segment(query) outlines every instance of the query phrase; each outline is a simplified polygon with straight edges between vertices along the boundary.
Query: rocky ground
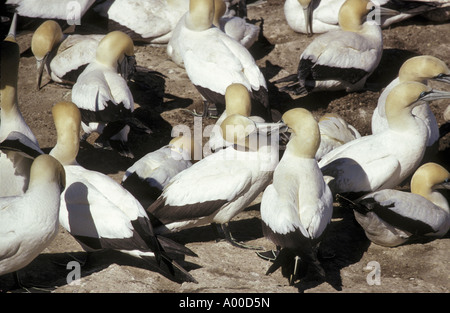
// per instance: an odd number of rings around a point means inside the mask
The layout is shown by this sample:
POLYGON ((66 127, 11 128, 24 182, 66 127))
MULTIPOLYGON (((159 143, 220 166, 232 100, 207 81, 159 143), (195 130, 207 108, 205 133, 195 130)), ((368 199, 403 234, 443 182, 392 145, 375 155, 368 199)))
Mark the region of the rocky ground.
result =
MULTIPOLYGON (((71 284, 67 284, 67 277, 71 277, 73 268, 65 266, 75 257, 82 262, 88 256, 70 235, 62 229, 51 245, 28 266, 19 272, 21 279, 28 284, 47 286, 46 290, 58 293, 97 293, 101 292, 140 293, 296 293, 300 292, 321 293, 377 292, 388 293, 400 292, 445 293, 450 291, 450 237, 423 243, 410 244, 394 248, 385 248, 370 243, 350 212, 336 203, 330 230, 323 242, 324 249, 333 253, 335 257, 322 260, 328 281, 300 281, 291 287, 280 271, 265 275, 270 263, 259 258, 254 251, 235 248, 225 242, 217 242, 211 227, 201 227, 175 234, 173 237, 197 253, 198 257, 187 257, 184 264, 199 284, 178 282, 161 273, 156 267, 116 252, 106 251, 93 253, 81 268, 81 278, 71 284), (374 277, 372 264, 379 266, 380 277, 374 277)), ((364 135, 370 134, 370 118, 382 88, 395 77, 402 62, 413 55, 431 54, 450 64, 450 23, 431 23, 420 16, 383 30, 384 52, 380 66, 369 79, 370 90, 347 94, 343 92, 325 93, 299 98, 278 92, 271 82, 276 79, 295 72, 301 52, 317 35, 310 37, 296 33, 289 28, 284 18, 282 0, 270 0, 248 8, 248 17, 262 27, 262 35, 251 51, 269 83, 271 105, 282 113, 291 107, 305 107, 319 117, 326 112, 337 112, 364 135)), ((166 55, 165 46, 150 46, 138 45, 136 49, 137 64, 160 74, 151 73, 151 88, 144 89, 138 83, 130 84, 135 98, 137 116, 151 127, 153 133, 147 136, 131 134, 131 147, 136 159, 168 143, 171 127, 181 124, 193 127, 194 119, 184 108, 201 110, 201 98, 182 68, 177 67, 166 55)), ((49 151, 56 142, 56 134, 51 115, 51 106, 61 100, 71 100, 71 89, 52 83, 46 84, 40 92, 35 91, 35 59, 29 50, 32 32, 24 31, 17 35, 21 50, 19 81, 19 105, 26 121, 31 127, 44 151, 49 151)), ((88 144, 81 147, 78 160, 81 165, 104 173, 120 181, 124 172, 133 162, 110 151, 98 151, 88 144)), ((234 235, 249 244, 270 249, 274 246, 262 236, 258 200, 232 220, 230 226, 234 235)), ((449 135, 440 141, 440 152, 436 160, 449 169, 449 135)), ((442 113, 448 102, 441 101, 431 104, 440 126, 443 122, 442 113)), ((11 275, 0 276, 0 290, 6 291, 14 287, 11 275)), ((198 121, 204 126, 214 123, 213 118, 198 121)), ((43 290, 32 288, 36 293, 43 290)), ((90 143, 96 138, 91 136, 90 143)))

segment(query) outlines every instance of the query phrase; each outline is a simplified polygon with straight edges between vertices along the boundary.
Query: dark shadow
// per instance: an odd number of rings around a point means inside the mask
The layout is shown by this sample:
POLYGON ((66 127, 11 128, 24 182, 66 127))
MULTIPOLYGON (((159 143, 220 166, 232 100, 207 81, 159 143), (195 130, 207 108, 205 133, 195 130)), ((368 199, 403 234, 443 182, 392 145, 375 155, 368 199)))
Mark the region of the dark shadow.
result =
POLYGON ((252 20, 246 21, 249 23, 254 24, 256 25, 259 21, 259 25, 260 29, 257 41, 248 49, 251 54, 254 58, 256 60, 257 60, 261 59, 269 54, 275 47, 275 45, 270 43, 264 35, 264 19, 262 18, 258 20, 252 20))

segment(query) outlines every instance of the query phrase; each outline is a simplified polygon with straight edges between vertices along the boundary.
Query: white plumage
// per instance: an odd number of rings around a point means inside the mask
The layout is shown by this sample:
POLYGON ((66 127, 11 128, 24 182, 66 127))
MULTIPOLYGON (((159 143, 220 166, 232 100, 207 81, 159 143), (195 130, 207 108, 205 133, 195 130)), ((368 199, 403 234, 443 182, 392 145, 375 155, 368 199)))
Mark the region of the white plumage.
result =
MULTIPOLYGON (((176 175, 163 190, 162 195, 146 210, 162 223, 154 229, 158 233, 163 233, 169 231, 176 231, 197 226, 213 223, 221 225, 227 238, 231 243, 236 244, 226 228, 226 224, 235 216, 249 205, 264 189, 271 181, 273 171, 278 161, 278 140, 257 135, 260 130, 272 125, 264 123, 258 124, 241 115, 231 115, 224 120, 221 126, 225 138, 234 144, 218 151, 194 164, 189 168, 176 175), (226 132, 227 126, 232 133, 226 132), (256 138, 262 139, 259 143, 256 138)), ((280 128, 282 124, 275 124, 274 128, 280 128)))
POLYGON ((93 131, 100 134, 96 141, 97 146, 106 147, 110 145, 123 155, 129 157, 134 157, 127 145, 129 131, 134 109, 134 100, 127 83, 128 76, 135 71, 134 46, 129 36, 119 31, 115 31, 106 35, 101 41, 98 46, 95 60, 89 64, 79 77, 72 90, 72 100, 80 109, 82 116, 82 126, 85 133, 83 138, 86 139, 93 131))
POLYGON ((41 155, 36 158, 31 166, 29 187, 23 195, 6 197, 0 197, 0 275, 17 271, 26 266, 38 256, 52 241, 57 234, 59 225, 58 219, 60 200, 60 196, 65 184, 64 170, 61 164, 51 156, 45 155, 41 155))
POLYGON ((289 84, 281 88, 282 91, 288 91, 298 95, 302 95, 312 92, 326 90, 345 90, 349 92, 362 89, 367 79, 373 72, 380 62, 383 49, 383 40, 380 26, 373 21, 364 19, 373 5, 367 0, 347 0, 339 12, 339 21, 340 29, 335 31, 323 34, 315 38, 301 54, 297 73, 278 80, 274 83, 289 82, 289 84))
POLYGON ((33 18, 52 19, 66 20, 66 21, 74 23, 80 23, 80 19, 92 5, 96 0, 48 0, 44 1, 38 0, 7 0, 6 4, 14 5, 16 11, 19 15, 33 18))
POLYGON ((411 179, 411 193, 392 189, 386 189, 377 191, 364 196, 354 201, 342 198, 340 201, 354 210, 355 218, 363 228, 368 238, 373 242, 379 245, 391 247, 400 245, 412 240, 430 239, 443 237, 450 230, 450 212, 448 203, 444 196, 437 191, 437 189, 450 189, 450 174, 446 169, 435 163, 427 163, 418 168, 411 179))
MULTIPOLYGON (((450 70, 444 62, 432 56, 425 55, 411 58, 404 62, 399 71, 399 76, 390 83, 382 92, 378 100, 377 106, 374 110, 371 122, 372 133, 375 134, 383 131, 388 128, 388 124, 385 111, 385 103, 387 96, 392 89, 399 84, 406 81, 414 81, 426 84, 430 80, 440 81, 450 83, 450 70)), ((431 147, 436 144, 439 138, 439 127, 436 118, 427 103, 424 103, 415 107, 412 112, 416 117, 421 119, 425 124, 428 130, 428 136, 427 147, 431 147)))
POLYGON ((114 0, 108 9, 106 14, 109 19, 127 28, 126 32, 134 39, 156 44, 167 44, 172 36, 172 32, 182 15, 188 11, 189 5, 189 0, 114 0))
MULTIPOLYGON (((193 84, 208 103, 214 103, 219 109, 221 113, 224 109, 224 97, 226 88, 233 83, 239 83, 245 86, 250 93, 252 100, 252 108, 268 115, 269 107, 266 81, 250 52, 238 42, 216 27, 212 26, 214 7, 214 0, 190 0, 190 10, 180 20, 167 48, 168 54, 176 64, 183 64, 190 79, 193 84)), ((208 112, 204 111, 204 115, 208 112)))
POLYGON ((350 141, 361 137, 361 135, 356 128, 349 124, 340 116, 332 113, 328 113, 323 115, 320 119, 318 123, 320 131, 320 145, 316 153, 316 159, 319 160, 326 154, 335 148, 344 144, 350 141))
MULTIPOLYGON (((339 29, 338 20, 338 12, 345 0, 286 0, 284 4, 284 12, 287 23, 296 32, 311 34, 312 33, 323 33, 339 29), (309 18, 312 30, 306 25, 309 18)), ((398 11, 390 16, 378 16, 381 27, 385 28, 395 23, 397 23, 417 15, 445 8, 450 5, 449 1, 443 0, 421 1, 397 0, 393 1, 387 0, 376 1, 377 6, 388 7, 398 11)))
MULTIPOLYGON (((317 258, 317 249, 323 234, 331 220, 333 205, 333 196, 325 181, 316 161, 315 157, 320 141, 319 127, 312 114, 307 110, 299 108, 287 111, 283 116, 282 120, 293 132, 282 158, 274 171, 273 183, 265 189, 261 203, 261 216, 264 235, 282 249, 277 256, 283 261, 282 254, 290 253, 292 258, 288 261, 292 262, 295 256, 299 257, 305 264, 310 265, 324 278, 325 274, 317 258)), ((267 271, 270 273, 283 264, 279 264, 280 260, 276 259, 273 266, 267 271)), ((291 274, 290 283, 294 282, 296 274, 296 270, 291 274)))
POLYGON ((190 167, 195 162, 201 158, 201 144, 195 144, 194 139, 187 136, 179 136, 171 140, 169 144, 145 155, 134 163, 134 164, 125 171, 121 185, 137 198, 144 207, 148 207, 160 194, 162 190, 168 183, 170 179, 182 171, 190 167))
POLYGON ((79 146, 79 135, 81 118, 78 108, 71 102, 59 102, 52 108, 58 138, 57 143, 50 153, 63 164, 66 174, 66 188, 61 197, 61 202, 59 219, 60 223, 82 246, 87 251, 94 251, 104 249, 114 249, 144 259, 148 257, 155 258, 158 263, 162 260, 170 266, 174 266, 180 269, 186 279, 190 281, 196 280, 165 253, 171 252, 194 255, 191 251, 176 243, 166 238, 156 238, 146 212, 139 202, 129 192, 108 176, 98 172, 86 169, 77 163, 76 158, 79 146))
POLYGON ((33 35, 31 43, 31 48, 37 62, 38 73, 37 80, 37 89, 39 90, 44 68, 54 82, 67 84, 74 84, 86 65, 95 60, 96 52, 98 44, 105 35, 81 35, 77 34, 69 35, 64 35, 59 24, 52 20, 47 20, 40 25, 36 30, 33 35))
POLYGON ((405 82, 395 87, 389 94, 386 100, 386 106, 389 128, 383 132, 358 138, 336 148, 324 156, 319 163, 321 169, 328 182, 333 193, 362 192, 368 192, 395 187, 415 171, 419 165, 424 155, 428 134, 425 124, 419 119, 413 116, 411 112, 414 107, 421 104, 425 101, 429 101, 443 97, 449 97, 450 93, 436 91, 420 83, 414 82, 405 82))
POLYGON ((20 56, 19 46, 15 40, 15 31, 17 16, 15 13, 9 34, 1 44, 1 103, 0 118, 1 122, 0 127, 0 170, 1 174, 0 187, 0 196, 11 196, 23 194, 28 187, 29 173, 32 162, 32 158, 42 153, 37 140, 30 128, 26 123, 19 109, 17 93, 18 75, 20 56))

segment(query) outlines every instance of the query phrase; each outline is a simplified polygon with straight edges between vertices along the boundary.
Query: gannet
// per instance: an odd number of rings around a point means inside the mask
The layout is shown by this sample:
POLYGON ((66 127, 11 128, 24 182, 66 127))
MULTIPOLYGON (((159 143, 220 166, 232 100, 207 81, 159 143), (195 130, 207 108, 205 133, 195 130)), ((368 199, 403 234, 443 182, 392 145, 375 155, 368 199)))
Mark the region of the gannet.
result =
POLYGON ((88 65, 78 78, 72 90, 72 100, 80 109, 82 116, 82 126, 85 133, 84 140, 93 132, 97 132, 101 135, 96 139, 96 145, 100 147, 111 147, 117 150, 121 154, 128 157, 134 157, 127 144, 130 127, 135 125, 136 121, 132 116, 134 109, 134 100, 127 83, 128 76, 133 73, 135 69, 134 44, 130 37, 121 31, 114 31, 107 34, 100 42, 96 51, 96 59, 88 65))
POLYGON ((213 22, 213 25, 225 32, 225 33, 239 42, 248 49, 258 40, 260 29, 259 27, 253 24, 249 23, 243 18, 235 16, 226 15, 227 11, 227 6, 224 0, 214 0, 215 4, 215 10, 213 22))
POLYGON ((95 59, 97 46, 99 42, 105 35, 82 35, 76 34, 68 35, 64 35, 59 24, 52 20, 47 20, 40 25, 33 34, 31 44, 31 49, 36 59, 38 72, 37 75, 37 91, 41 88, 41 82, 44 69, 54 82, 73 85, 76 81, 79 75, 89 63, 95 59))
POLYGON ((109 20, 119 24, 121 26, 121 30, 128 34, 135 41, 141 41, 154 44, 167 44, 172 36, 172 32, 180 18, 188 11, 189 5, 189 0, 114 0, 108 9, 106 14, 109 20))
POLYGON ((320 118, 318 123, 319 127, 321 140, 320 141, 320 145, 316 153, 316 159, 319 160, 326 154, 335 148, 350 141, 361 137, 361 135, 357 129, 353 126, 347 123, 342 117, 337 114, 333 113, 326 113, 320 118))
POLYGON ((331 221, 333 206, 333 196, 328 186, 325 182, 316 160, 315 156, 320 144, 320 133, 318 123, 307 109, 297 108, 290 110, 283 114, 282 120, 289 128, 292 134, 282 158, 276 168, 273 175, 273 182, 264 191, 261 202, 261 216, 264 236, 282 249, 266 274, 272 273, 285 262, 292 266, 289 280, 292 285, 295 281, 298 269, 298 257, 307 266, 311 266, 314 271, 324 278, 326 274, 317 258, 317 249, 327 227, 331 221))
MULTIPOLYGON (((377 105, 373 113, 371 123, 372 133, 376 134, 383 131, 388 128, 388 124, 385 112, 385 104, 386 98, 390 91, 397 85, 402 82, 409 81, 415 81, 427 84, 428 80, 432 80, 444 82, 450 84, 450 70, 444 62, 437 58, 429 55, 424 55, 411 58, 404 62, 399 71, 398 77, 391 82, 384 90, 379 97, 377 105)), ((423 121, 427 127, 428 131, 428 136, 427 147, 432 147, 439 139, 439 127, 435 116, 426 102, 416 107, 411 111, 415 116, 423 121)))
POLYGON ((81 19, 90 8, 94 4, 95 0, 48 0, 44 1, 38 0, 7 0, 5 4, 14 6, 17 13, 21 16, 33 18, 65 20, 70 25, 81 23, 81 19))
POLYGON ((202 148, 201 144, 194 140, 194 136, 182 135, 174 138, 166 145, 154 151, 148 153, 138 160, 130 167, 125 172, 121 184, 126 189, 137 198, 143 207, 148 207, 161 194, 162 190, 175 175, 191 166, 195 162, 201 159, 202 153, 202 148))
POLYGON ((433 90, 425 85, 417 82, 405 82, 394 87, 386 99, 386 114, 389 126, 385 131, 355 139, 333 150, 322 157, 319 165, 331 189, 333 194, 366 192, 366 193, 389 188, 393 188, 399 184, 415 171, 422 160, 425 151, 428 134, 425 124, 411 113, 414 107, 428 101, 450 97, 450 92, 445 92, 433 90))
POLYGON ((34 160, 30 170, 30 180, 29 185, 25 193, 21 195, 5 197, 0 197, 0 275, 15 272, 25 267, 32 261, 50 244, 57 234, 59 229, 58 219, 61 193, 64 189, 65 183, 65 172, 63 166, 54 158, 45 154, 39 156, 34 160))
POLYGON ((189 10, 180 20, 172 36, 167 48, 167 53, 177 65, 182 63, 190 80, 205 100, 205 105, 203 115, 207 116, 207 106, 212 103, 218 108, 219 113, 223 112, 225 104, 224 97, 226 88, 233 83, 241 83, 249 90, 252 100, 252 108, 256 115, 266 114, 265 119, 269 121, 270 113, 266 81, 250 52, 238 42, 213 25, 214 11, 215 4, 213 0, 191 0, 189 10))
POLYGON ((166 253, 195 255, 192 251, 173 241, 163 237, 155 235, 145 210, 135 198, 119 184, 108 176, 99 172, 85 169, 75 160, 78 153, 81 116, 79 109, 72 102, 59 102, 53 106, 52 112, 57 133, 57 142, 55 146, 50 152, 64 167, 66 174, 66 188, 61 195, 61 202, 59 218, 60 224, 78 241, 85 251, 93 251, 105 249, 114 249, 145 260, 154 259, 160 264, 161 260, 168 266, 179 269, 185 280, 195 282, 194 278, 166 253))
MULTIPOLYGON (((314 33, 323 33, 339 29, 338 20, 338 12, 345 0, 286 0, 284 4, 284 13, 286 21, 293 30, 300 33, 304 33, 310 35, 314 33)), ((376 16, 377 12, 373 11, 373 17, 378 19, 382 28, 386 28, 392 24, 397 23, 415 16, 443 8, 448 7, 450 4, 447 0, 439 1, 435 1, 383 0, 377 0, 375 3, 378 7, 394 9, 398 12, 389 16, 376 16)))
POLYGON ((392 247, 406 243, 412 240, 439 238, 444 236, 450 230, 450 212, 449 205, 446 199, 437 189, 450 189, 450 174, 445 168, 438 164, 430 162, 418 167, 411 180, 411 192, 407 192, 393 189, 386 189, 377 191, 364 196, 354 201, 342 198, 339 201, 353 209, 356 220, 361 225, 369 239, 376 244, 383 246, 392 247))
MULTIPOLYGON (((279 89, 283 91, 288 91, 298 95, 304 95, 312 92, 324 90, 345 90, 349 92, 359 90, 363 88, 367 79, 377 67, 381 59, 383 48, 383 40, 380 26, 374 21, 368 20, 367 15, 375 5, 367 0, 347 0, 339 11, 339 30, 323 34, 315 38, 306 48, 301 55, 297 73, 275 81, 275 83, 288 82, 289 84, 279 89)), ((381 13, 388 12, 385 8, 381 13)))
POLYGON ((0 196, 11 196, 23 194, 28 187, 29 175, 30 168, 34 158, 42 153, 37 140, 31 129, 26 123, 20 111, 18 101, 17 92, 18 76, 20 57, 19 45, 15 42, 17 15, 16 13, 13 18, 9 34, 1 44, 0 54, 1 82, 0 121, 0 170, 1 174, 0 185, 0 196))
POLYGON ((221 125, 223 137, 233 144, 204 158, 178 174, 172 178, 164 189, 161 195, 147 210, 157 233, 174 232, 189 228, 210 224, 220 225, 227 240, 234 245, 245 247, 233 239, 226 224, 235 216, 243 210, 259 195, 272 180, 273 171, 278 161, 278 142, 277 133, 283 127, 283 123, 256 123, 244 115, 233 114, 225 119, 221 125), (272 133, 268 134, 267 129, 272 127, 272 133))

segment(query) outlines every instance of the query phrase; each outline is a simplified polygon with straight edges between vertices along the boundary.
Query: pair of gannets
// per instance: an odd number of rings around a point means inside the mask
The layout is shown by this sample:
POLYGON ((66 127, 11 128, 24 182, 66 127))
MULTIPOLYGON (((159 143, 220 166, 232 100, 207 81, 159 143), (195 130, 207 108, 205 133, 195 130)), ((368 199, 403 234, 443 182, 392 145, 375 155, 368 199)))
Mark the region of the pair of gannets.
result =
POLYGON ((100 134, 95 143, 99 147, 113 147, 122 155, 129 157, 134 157, 127 144, 130 128, 137 126, 137 129, 149 132, 148 128, 133 117, 134 101, 132 94, 127 84, 127 79, 135 70, 134 44, 130 37, 121 31, 114 31, 109 33, 100 41, 96 50, 96 57, 79 76, 72 89, 72 101, 77 105, 81 112, 83 129, 85 133, 84 140, 94 131, 100 134))
POLYGON ((154 151, 148 153, 138 160, 130 167, 125 172, 121 182, 122 186, 137 198, 143 207, 148 207, 161 194, 162 190, 175 175, 188 168, 195 162, 201 158, 202 152, 202 146, 191 136, 186 134, 174 138, 166 145, 154 151))
MULTIPOLYGON (((226 117, 220 125, 223 137, 229 144, 225 147, 202 159, 172 178, 163 190, 161 195, 147 210, 151 218, 155 218, 153 223, 156 233, 174 232, 189 228, 213 223, 221 226, 226 239, 234 245, 241 246, 231 235, 227 227, 227 223, 250 204, 266 187, 272 180, 273 171, 279 159, 279 151, 277 133, 283 127, 283 123, 273 123, 255 122, 247 116, 237 114, 233 114, 226 117)), ((249 99, 247 88, 236 88, 236 92, 240 92, 249 99)))
POLYGON ((398 185, 416 170, 422 160, 428 138, 428 131, 423 121, 412 114, 413 108, 427 101, 450 97, 450 93, 434 90, 427 86, 417 82, 404 82, 394 87, 387 96, 385 109, 388 123, 388 128, 382 132, 355 139, 341 146, 334 149, 322 158, 319 165, 334 195, 351 192, 356 193, 360 192, 367 193, 382 189, 393 188, 398 185))
POLYGON ((0 185, 0 196, 10 196, 19 195, 25 192, 28 187, 29 173, 32 162, 32 158, 42 153, 37 140, 30 128, 26 123, 20 111, 18 101, 17 92, 18 76, 20 57, 19 46, 15 40, 17 15, 15 14, 13 18, 9 34, 1 43, 1 47, 0 51, 1 55, 1 99, 0 103, 1 107, 0 114, 0 170, 1 174, 0 185))
POLYGON ((436 189, 450 189, 450 173, 441 165, 434 163, 426 163, 417 169, 411 180, 411 193, 392 189, 380 190, 366 195, 355 201, 349 200, 341 197, 339 202, 352 208, 356 219, 363 228, 368 238, 373 242, 382 246, 394 247, 415 240, 430 239, 443 237, 450 230, 450 209, 446 198, 436 189))
POLYGON ((250 52, 241 44, 213 25, 215 2, 211 0, 191 0, 189 10, 180 20, 176 34, 174 33, 169 43, 168 52, 176 64, 183 64, 192 83, 206 101, 203 114, 207 114, 208 104, 214 103, 221 113, 224 109, 225 103, 224 97, 226 88, 232 83, 239 83, 245 86, 250 93, 252 100, 252 108, 256 115, 262 115, 267 121, 270 116, 267 87, 265 79, 250 52))
POLYGON ((40 155, 33 161, 29 175, 29 186, 23 195, 0 197, 0 275, 16 272, 29 264, 50 244, 57 234, 59 229, 58 216, 59 218, 60 197, 65 185, 65 172, 63 166, 54 158, 48 155, 40 155))
MULTIPOLYGON (((427 84, 429 80, 444 82, 450 84, 450 70, 444 62, 437 58, 429 55, 424 55, 411 58, 404 62, 399 71, 398 77, 391 82, 383 91, 378 100, 377 106, 374 110, 371 122, 372 133, 375 134, 383 131, 388 128, 388 124, 385 111, 386 99, 389 93, 394 87, 403 82, 409 81, 413 81, 427 84)), ((413 115, 422 120, 425 124, 428 130, 428 136, 427 147, 431 147, 437 143, 439 139, 439 127, 435 116, 427 103, 423 103, 415 107, 412 110, 413 115)))
POLYGON ((57 133, 57 142, 55 146, 50 152, 64 167, 66 175, 66 188, 61 196, 61 202, 59 218, 60 223, 81 245, 85 251, 94 251, 104 249, 114 249, 145 260, 155 260, 160 264, 161 260, 172 272, 176 267, 180 272, 184 280, 195 282, 195 279, 167 254, 187 255, 196 256, 193 252, 181 245, 161 236, 155 235, 145 210, 138 201, 129 192, 107 175, 94 171, 86 169, 77 163, 76 158, 79 147, 81 116, 79 109, 72 102, 61 102, 54 105, 52 112, 57 133))
MULTIPOLYGON (((289 82, 286 86, 282 86, 279 90, 291 92, 297 95, 304 95, 312 92, 324 90, 345 90, 349 92, 359 90, 363 88, 367 79, 377 67, 381 59, 383 48, 383 40, 380 26, 375 22, 366 18, 375 5, 367 0, 346 0, 339 11, 339 23, 340 29, 320 35, 309 44, 301 55, 297 73, 275 81, 275 83, 289 82)), ((386 14, 391 11, 384 9, 380 14, 386 14)))
POLYGON ((52 20, 47 20, 40 25, 36 30, 33 35, 31 43, 31 49, 36 59, 38 71, 37 78, 37 89, 39 90, 41 86, 41 82, 44 69, 54 82, 73 85, 76 81, 79 75, 89 63, 95 59, 98 44, 105 35, 77 35, 79 34, 67 35, 63 34, 62 30, 59 24, 52 20))
POLYGON ((264 235, 278 247, 281 248, 272 266, 268 269, 267 274, 274 272, 280 266, 291 266, 289 282, 293 285, 299 270, 298 265, 299 257, 306 267, 312 266, 312 274, 318 274, 324 279, 325 273, 317 257, 318 247, 331 220, 333 205, 333 196, 325 181, 316 159, 316 153, 321 143, 319 125, 310 112, 302 108, 297 108, 288 111, 282 115, 282 120, 289 128, 292 134, 282 158, 276 168, 273 175, 273 183, 266 188, 263 194, 261 202, 261 216, 264 235))
MULTIPOLYGON (((339 29, 338 20, 338 12, 345 0, 286 0, 284 4, 284 13, 287 23, 294 31, 310 35, 314 33, 322 33, 339 29)), ((450 5, 447 0, 439 1, 422 1, 396 0, 394 1, 388 0, 373 1, 378 7, 388 7, 397 11, 397 13, 390 16, 376 16, 378 13, 376 8, 373 15, 374 18, 379 18, 380 26, 384 28, 417 15, 447 7, 450 5)))

